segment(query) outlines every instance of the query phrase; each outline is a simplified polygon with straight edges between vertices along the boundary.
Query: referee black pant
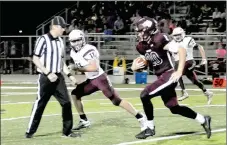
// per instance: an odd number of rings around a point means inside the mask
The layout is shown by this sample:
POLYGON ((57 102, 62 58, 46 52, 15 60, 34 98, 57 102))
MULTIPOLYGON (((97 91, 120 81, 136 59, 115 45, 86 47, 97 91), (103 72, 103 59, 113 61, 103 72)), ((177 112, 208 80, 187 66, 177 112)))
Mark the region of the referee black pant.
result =
POLYGON ((27 133, 32 134, 34 134, 36 132, 41 120, 43 112, 51 96, 52 96, 53 94, 60 104, 62 108, 63 128, 63 134, 68 135, 72 132, 71 131, 73 123, 73 119, 72 115, 71 104, 67 89, 63 75, 61 73, 55 74, 59 77, 56 82, 50 82, 50 80, 43 74, 39 74, 38 85, 38 90, 37 94, 38 94, 37 98, 33 106, 32 112, 31 114, 30 121, 28 127, 27 133))

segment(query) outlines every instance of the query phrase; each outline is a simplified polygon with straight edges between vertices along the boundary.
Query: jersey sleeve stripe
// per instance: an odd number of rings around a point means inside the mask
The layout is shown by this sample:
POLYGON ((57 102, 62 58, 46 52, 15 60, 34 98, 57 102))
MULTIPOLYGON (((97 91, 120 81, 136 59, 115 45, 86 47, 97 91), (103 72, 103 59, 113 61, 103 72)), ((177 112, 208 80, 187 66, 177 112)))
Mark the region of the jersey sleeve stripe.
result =
POLYGON ((37 56, 41 56, 42 51, 44 47, 45 41, 44 37, 41 37, 37 40, 36 45, 34 50, 34 54, 37 56))
POLYGON ((191 38, 188 44, 188 48, 189 46, 189 45, 193 39, 194 38, 191 38))
POLYGON ((85 53, 84 53, 83 57, 84 57, 91 52, 95 50, 91 49, 89 50, 85 53))

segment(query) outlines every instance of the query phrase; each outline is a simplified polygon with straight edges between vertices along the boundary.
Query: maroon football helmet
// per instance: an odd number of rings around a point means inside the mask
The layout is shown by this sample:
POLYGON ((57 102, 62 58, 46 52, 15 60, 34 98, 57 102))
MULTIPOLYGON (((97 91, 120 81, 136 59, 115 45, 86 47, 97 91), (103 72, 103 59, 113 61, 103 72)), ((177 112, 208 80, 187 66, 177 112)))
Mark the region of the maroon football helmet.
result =
POLYGON ((149 41, 152 35, 156 34, 157 32, 158 34, 158 24, 156 20, 152 18, 146 17, 144 18, 142 18, 135 23, 134 22, 135 27, 135 31, 138 32, 137 39, 140 41, 138 42, 143 41, 149 41))

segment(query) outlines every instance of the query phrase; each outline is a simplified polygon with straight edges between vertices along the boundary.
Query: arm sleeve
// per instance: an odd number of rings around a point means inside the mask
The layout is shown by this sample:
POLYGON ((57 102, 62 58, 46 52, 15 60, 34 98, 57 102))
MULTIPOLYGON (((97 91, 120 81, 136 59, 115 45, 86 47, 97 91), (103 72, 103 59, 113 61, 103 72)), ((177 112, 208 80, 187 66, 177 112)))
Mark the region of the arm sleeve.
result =
POLYGON ((45 43, 45 39, 42 35, 42 37, 39 37, 36 42, 34 50, 34 53, 33 54, 39 57, 40 57, 43 51, 43 50, 45 43))
POLYGON ((146 50, 148 46, 148 44, 146 42, 142 41, 143 42, 139 42, 136 47, 136 48, 139 53, 139 54, 144 55, 145 55, 144 49, 145 50, 146 50))
POLYGON ((83 58, 86 60, 92 60, 99 59, 99 55, 98 51, 97 51, 94 49, 90 49, 88 50, 83 54, 83 58))
POLYGON ((62 50, 61 57, 64 58, 65 58, 65 46, 63 41, 60 37, 59 39, 61 46, 62 50))
POLYGON ((197 45, 195 41, 192 37, 189 41, 188 46, 189 47, 193 47, 193 49, 196 45, 198 48, 198 43, 197 45))

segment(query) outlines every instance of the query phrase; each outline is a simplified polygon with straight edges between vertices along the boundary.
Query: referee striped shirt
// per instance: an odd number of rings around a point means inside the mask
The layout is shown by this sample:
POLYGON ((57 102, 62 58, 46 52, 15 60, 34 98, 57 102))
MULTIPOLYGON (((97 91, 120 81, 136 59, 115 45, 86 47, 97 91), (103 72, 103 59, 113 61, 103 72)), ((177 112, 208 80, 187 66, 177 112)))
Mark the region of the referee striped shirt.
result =
MULTIPOLYGON (((61 37, 54 38, 50 33, 47 33, 38 38, 35 45, 34 54, 35 55, 39 57, 41 62, 47 70, 48 70, 53 73, 59 73, 61 72, 62 64, 62 60, 64 56, 64 45, 63 41, 61 37)), ((37 70, 38 72, 43 73, 38 67, 37 70)))

